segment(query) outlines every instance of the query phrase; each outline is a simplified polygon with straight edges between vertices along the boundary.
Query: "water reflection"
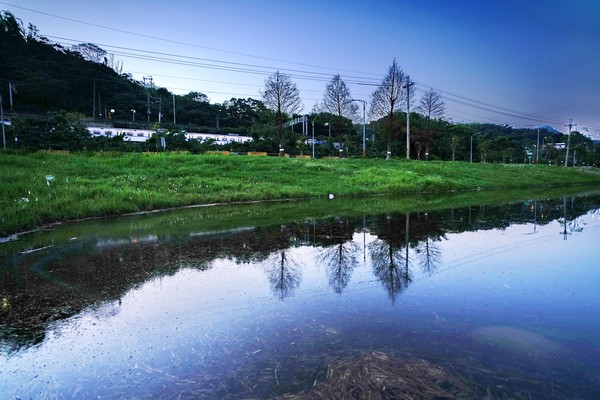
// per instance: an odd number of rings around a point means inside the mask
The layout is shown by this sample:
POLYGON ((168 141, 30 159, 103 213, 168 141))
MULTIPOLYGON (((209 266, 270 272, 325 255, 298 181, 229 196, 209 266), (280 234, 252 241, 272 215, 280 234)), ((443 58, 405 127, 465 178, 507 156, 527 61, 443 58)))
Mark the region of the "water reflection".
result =
POLYGON ((358 265, 358 253, 360 249, 359 245, 353 241, 353 236, 356 230, 355 225, 345 218, 339 218, 330 224, 319 224, 317 229, 317 223, 313 222, 313 231, 314 239, 313 244, 317 246, 323 246, 317 258, 318 262, 326 267, 329 284, 334 291, 341 294, 348 284, 351 278, 353 269, 358 265))
POLYGON ((303 261, 294 259, 290 250, 304 245, 314 250, 316 263, 324 267, 329 285, 335 293, 342 293, 352 279, 353 272, 360 263, 362 250, 362 263, 369 261, 374 275, 394 303, 412 282, 416 265, 420 273, 433 274, 439 266, 442 255, 438 245, 450 233, 507 228, 510 224, 533 223, 534 233, 538 227, 557 219, 561 224, 564 238, 583 229, 578 217, 597 207, 592 198, 565 198, 559 199, 539 200, 496 206, 485 206, 406 214, 367 215, 359 217, 340 217, 321 220, 311 220, 260 228, 240 228, 222 232, 193 232, 165 235, 150 232, 134 237, 82 237, 36 251, 22 251, 3 257, 0 276, 1 288, 0 298, 1 340, 11 348, 17 349, 41 342, 50 323, 76 314, 87 307, 119 299, 131 290, 156 277, 173 275, 183 268, 201 271, 209 270, 216 259, 227 259, 239 264, 263 264, 273 296, 282 301, 292 296, 301 286, 303 261), (362 233, 363 245, 354 237, 362 233))
POLYGON ((283 300, 293 295, 295 289, 300 285, 301 277, 301 272, 300 265, 295 261, 292 258, 284 249, 278 253, 274 253, 266 260, 268 278, 271 289, 275 295, 279 300, 283 300))

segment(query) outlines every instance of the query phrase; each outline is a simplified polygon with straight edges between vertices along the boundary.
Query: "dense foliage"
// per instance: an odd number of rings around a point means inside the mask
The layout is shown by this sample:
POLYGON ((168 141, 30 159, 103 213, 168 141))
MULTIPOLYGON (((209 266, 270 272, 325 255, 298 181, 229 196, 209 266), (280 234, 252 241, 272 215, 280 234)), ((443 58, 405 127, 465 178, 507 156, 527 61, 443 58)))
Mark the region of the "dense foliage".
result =
MULTIPOLYGON (((314 147, 314 156, 361 156, 363 124, 355 124, 352 119, 363 120, 338 74, 325 89, 324 108, 310 113, 308 138, 302 134, 302 123, 282 128, 284 122, 297 117, 298 107, 282 108, 251 98, 233 98, 223 103, 211 103, 205 94, 198 92, 176 95, 147 81, 135 81, 131 75, 121 73, 122 65, 111 55, 94 44, 86 43, 67 48, 47 40, 31 23, 27 28, 9 11, 0 12, 0 87, 5 115, 13 124, 6 128, 7 147, 28 151, 44 150, 93 151, 160 151, 160 136, 166 137, 169 150, 183 150, 196 153, 219 149, 240 152, 257 151, 277 154, 282 147, 291 155, 312 154, 313 146, 309 139, 314 135, 317 143, 314 147), (85 128, 90 125, 105 125, 126 128, 154 129, 158 134, 146 143, 128 143, 119 138, 91 138, 85 128), (244 144, 234 143, 219 147, 212 142, 184 141, 183 132, 234 133, 251 136, 254 140, 244 144)), ((545 129, 539 131, 530 129, 515 129, 505 125, 481 124, 454 124, 443 119, 444 103, 434 91, 412 104, 420 104, 418 112, 411 112, 410 158, 421 160, 450 160, 495 163, 525 163, 564 164, 566 151, 559 144, 567 141, 567 135, 545 129)), ((372 95, 371 116, 376 119, 366 126, 366 156, 371 157, 401 156, 406 152, 406 113, 402 111, 404 73, 394 62, 381 87, 372 95), (390 78, 395 83, 391 92, 390 78)), ((600 165, 600 149, 587 137, 578 132, 572 132, 568 165, 600 165)), ((297 106, 298 92, 290 96, 297 106)), ((263 93, 269 93, 273 86, 266 85, 263 93)), ((296 87, 291 80, 286 84, 296 87)))

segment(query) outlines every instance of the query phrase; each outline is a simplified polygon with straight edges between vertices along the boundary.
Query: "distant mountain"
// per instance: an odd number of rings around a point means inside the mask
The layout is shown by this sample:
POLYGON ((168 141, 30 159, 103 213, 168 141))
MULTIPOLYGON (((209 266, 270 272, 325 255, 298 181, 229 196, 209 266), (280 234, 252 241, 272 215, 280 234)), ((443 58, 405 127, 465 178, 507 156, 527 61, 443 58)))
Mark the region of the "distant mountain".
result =
POLYGON ((562 132, 558 130, 551 126, 547 125, 543 125, 532 129, 537 129, 539 128, 540 130, 544 129, 548 131, 548 132, 555 133, 562 133, 562 132))

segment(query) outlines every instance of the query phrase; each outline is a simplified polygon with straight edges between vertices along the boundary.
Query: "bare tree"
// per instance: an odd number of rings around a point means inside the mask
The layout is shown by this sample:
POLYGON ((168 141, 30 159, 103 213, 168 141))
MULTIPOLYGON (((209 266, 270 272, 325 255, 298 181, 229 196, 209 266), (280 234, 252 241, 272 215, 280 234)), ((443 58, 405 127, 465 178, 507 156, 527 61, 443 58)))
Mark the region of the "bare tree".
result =
POLYGON ((272 290, 279 300, 283 300, 293 295, 295 289, 299 286, 301 279, 301 273, 300 266, 286 253, 286 249, 279 252, 275 252, 267 259, 266 264, 268 267, 268 279, 272 290))
POLYGON ((326 265, 330 285, 336 293, 342 293, 343 289, 347 286, 351 278, 352 272, 358 263, 356 255, 360 247, 355 243, 350 241, 343 243, 339 243, 324 249, 319 256, 318 260, 326 265))
POLYGON ((441 251, 438 246, 435 240, 427 236, 423 241, 419 242, 416 251, 419 257, 419 260, 422 271, 430 275, 434 273, 437 269, 439 265, 441 258, 441 251))
POLYGON ((389 68, 388 72, 378 87, 371 95, 371 104, 370 113, 371 117, 378 119, 383 117, 383 123, 388 135, 388 142, 386 159, 391 158, 391 149, 392 141, 397 137, 401 129, 400 124, 396 117, 395 113, 401 108, 405 92, 401 89, 406 80, 406 76, 394 59, 392 64, 389 68))
POLYGON ((123 61, 116 58, 117 57, 113 54, 108 54, 107 58, 107 66, 114 70, 117 74, 121 75, 123 70, 123 61))
POLYGON ((433 89, 431 89, 424 93, 420 100, 419 110, 427 117, 427 127, 422 133, 421 137, 425 150, 426 158, 428 158, 430 145, 435 132, 431 129, 431 118, 441 118, 445 111, 445 104, 439 92, 438 92, 433 89))
POLYGON ((442 117, 445 111, 445 103, 442 98, 439 92, 435 91, 434 89, 430 89, 430 90, 424 93, 420 100, 419 110, 426 116, 429 122, 432 118, 438 118, 442 117))
POLYGON ((105 50, 95 44, 91 43, 80 43, 82 44, 75 45, 71 47, 71 50, 78 53, 86 60, 91 61, 97 63, 102 63, 105 61, 108 54, 105 50))
POLYGON ((341 78, 337 73, 327 85, 325 91, 322 105, 324 110, 334 115, 333 128, 341 143, 343 142, 343 138, 345 119, 353 120, 354 119, 358 109, 358 105, 352 101, 352 97, 349 89, 345 82, 341 78))
POLYGON ((407 288, 412 281, 409 265, 408 250, 407 248, 395 247, 395 242, 378 239, 369 245, 372 261, 373 272, 375 276, 385 288, 392 302, 395 302, 396 298, 407 288))
POLYGON ((296 84, 292 81, 290 76, 277 71, 265 80, 265 89, 259 92, 263 98, 266 107, 274 111, 275 113, 279 144, 279 151, 282 157, 284 153, 283 140, 283 124, 286 118, 286 114, 293 114, 302 111, 302 104, 296 84))

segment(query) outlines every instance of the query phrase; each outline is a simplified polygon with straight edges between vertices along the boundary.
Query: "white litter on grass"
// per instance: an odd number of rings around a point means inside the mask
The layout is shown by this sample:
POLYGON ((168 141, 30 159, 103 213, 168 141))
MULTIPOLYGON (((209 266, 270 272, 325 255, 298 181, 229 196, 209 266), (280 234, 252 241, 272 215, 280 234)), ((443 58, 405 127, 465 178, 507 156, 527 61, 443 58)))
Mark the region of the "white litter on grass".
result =
POLYGON ((51 184, 49 183, 55 180, 55 177, 52 175, 46 175, 45 178, 48 186, 51 184))

